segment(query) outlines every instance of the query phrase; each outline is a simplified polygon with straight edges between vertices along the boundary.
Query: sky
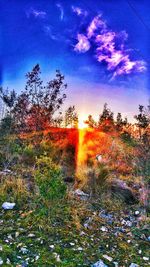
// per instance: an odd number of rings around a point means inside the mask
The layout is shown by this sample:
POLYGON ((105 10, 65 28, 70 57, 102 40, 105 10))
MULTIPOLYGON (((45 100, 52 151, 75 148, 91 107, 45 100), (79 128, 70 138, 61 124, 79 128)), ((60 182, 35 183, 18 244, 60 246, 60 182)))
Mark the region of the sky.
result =
POLYGON ((131 120, 138 111, 138 104, 147 105, 150 94, 149 76, 150 70, 149 40, 150 30, 150 4, 149 0, 101 0, 97 1, 89 0, 80 0, 72 1, 62 0, 58 1, 52 0, 12 0, 10 1, 0 0, 0 69, 0 84, 5 88, 15 89, 19 93, 25 87, 25 74, 29 71, 38 63, 40 64, 42 73, 43 80, 47 81, 55 76, 55 70, 58 69, 64 74, 68 87, 66 92, 67 97, 64 109, 71 105, 75 105, 79 115, 79 118, 83 120, 87 118, 88 114, 92 114, 97 120, 98 114, 102 111, 105 101, 115 114, 120 112, 131 120))

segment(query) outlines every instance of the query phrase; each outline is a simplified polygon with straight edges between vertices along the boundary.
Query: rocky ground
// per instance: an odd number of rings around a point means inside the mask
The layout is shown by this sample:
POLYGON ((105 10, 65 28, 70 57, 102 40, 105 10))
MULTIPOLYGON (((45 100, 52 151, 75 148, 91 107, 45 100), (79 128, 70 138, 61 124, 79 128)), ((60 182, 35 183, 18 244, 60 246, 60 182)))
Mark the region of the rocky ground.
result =
MULTIPOLYGON (((50 214, 44 214, 43 209, 37 208, 31 210, 27 209, 19 209, 15 206, 12 210, 7 210, 1 207, 0 214, 0 266, 16 266, 20 267, 31 266, 66 266, 70 267, 85 266, 102 267, 109 266, 124 267, 122 266, 138 267, 150 266, 150 258, 149 254, 150 242, 150 231, 148 218, 143 215, 143 210, 136 206, 129 206, 120 211, 112 211, 108 208, 103 209, 95 201, 89 205, 86 211, 80 206, 88 204, 84 201, 77 197, 74 201, 79 210, 74 212, 74 219, 76 228, 68 218, 65 222, 61 219, 62 214, 57 214, 54 222, 50 218, 50 214)), ((65 206, 60 208, 65 212, 65 206)))

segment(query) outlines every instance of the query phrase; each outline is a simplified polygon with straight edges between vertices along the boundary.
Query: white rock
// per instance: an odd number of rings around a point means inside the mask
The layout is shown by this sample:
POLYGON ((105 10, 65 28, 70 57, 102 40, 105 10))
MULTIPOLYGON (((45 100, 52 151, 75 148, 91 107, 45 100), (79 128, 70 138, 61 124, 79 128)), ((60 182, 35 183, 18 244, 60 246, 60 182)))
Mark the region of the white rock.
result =
POLYGON ((77 249, 78 251, 82 251, 84 249, 82 247, 78 247, 77 249))
POLYGON ((54 252, 53 254, 55 257, 57 262, 58 262, 62 261, 60 260, 60 256, 58 254, 54 252))
POLYGON ((70 241, 70 245, 73 246, 76 244, 71 242, 70 241))
POLYGON ((140 266, 134 263, 131 263, 129 267, 138 267, 140 266))
POLYGON ((6 261, 7 264, 11 264, 10 260, 9 259, 8 257, 6 261))
POLYGON ((38 260, 40 256, 38 255, 36 255, 35 260, 37 261, 38 260))
POLYGON ((27 236, 30 237, 35 237, 35 235, 31 233, 27 236))
POLYGON ((149 257, 143 257, 143 260, 148 261, 149 259, 149 257))
POLYGON ((14 208, 16 204, 15 203, 5 202, 2 204, 2 208, 6 210, 13 209, 14 208))
POLYGON ((140 212, 139 211, 135 211, 135 214, 136 216, 140 214, 140 212))
POLYGON ((16 232, 15 235, 16 239, 19 235, 19 232, 16 232))
POLYGON ((23 247, 19 250, 24 254, 26 254, 28 251, 29 250, 25 247, 23 247))
POLYGON ((118 262, 114 262, 112 263, 116 266, 114 267, 118 267, 118 265, 119 267, 118 262))
POLYGON ((99 229, 103 232, 108 232, 108 229, 104 226, 103 226, 99 229))
POLYGON ((3 261, 1 257, 0 259, 0 265, 4 264, 3 263, 3 261))
POLYGON ((99 260, 99 261, 92 265, 91 267, 108 267, 108 265, 107 265, 101 260, 99 260))
POLYGON ((88 197, 89 195, 85 193, 81 190, 79 189, 77 189, 74 191, 75 195, 81 196, 85 196, 88 197))
POLYGON ((104 258, 111 262, 113 259, 113 258, 107 255, 103 255, 103 259, 104 258))

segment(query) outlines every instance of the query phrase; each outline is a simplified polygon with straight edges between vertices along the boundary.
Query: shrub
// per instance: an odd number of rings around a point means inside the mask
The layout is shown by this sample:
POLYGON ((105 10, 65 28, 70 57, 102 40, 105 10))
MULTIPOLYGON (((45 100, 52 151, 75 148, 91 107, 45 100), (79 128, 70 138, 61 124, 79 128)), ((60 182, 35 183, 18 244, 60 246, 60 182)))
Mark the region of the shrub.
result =
POLYGON ((37 168, 36 172, 35 177, 36 182, 39 188, 40 195, 45 199, 49 201, 50 200, 58 200, 64 198, 66 191, 66 187, 63 181, 61 172, 59 167, 54 163, 52 161, 48 156, 44 155, 37 159, 37 168))
POLYGON ((17 203, 19 206, 23 204, 28 200, 29 194, 27 191, 26 185, 25 184, 23 180, 24 179, 19 178, 9 177, 8 176, 6 180, 2 179, 0 185, 0 201, 9 201, 17 203))

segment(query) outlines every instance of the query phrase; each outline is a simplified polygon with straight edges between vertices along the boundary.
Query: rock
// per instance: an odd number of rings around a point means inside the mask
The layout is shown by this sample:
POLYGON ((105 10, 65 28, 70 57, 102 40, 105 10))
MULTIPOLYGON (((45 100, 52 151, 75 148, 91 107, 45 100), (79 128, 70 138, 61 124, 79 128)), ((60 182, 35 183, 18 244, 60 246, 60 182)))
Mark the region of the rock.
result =
POLYGON ((148 235, 147 240, 150 241, 150 236, 149 237, 148 235))
POLYGON ((82 251, 84 249, 82 247, 78 247, 77 249, 78 251, 82 251))
POLYGON ((29 236, 27 237, 35 237, 35 235, 31 233, 27 235, 29 236))
POLYGON ((0 265, 3 265, 3 261, 1 257, 0 258, 0 265))
POLYGON ((6 261, 6 262, 8 265, 12 263, 10 261, 8 257, 6 261))
POLYGON ((60 262, 61 261, 60 258, 59 254, 58 254, 54 252, 53 254, 57 262, 60 262))
POLYGON ((99 229, 103 232, 108 232, 108 229, 104 226, 103 226, 99 229))
POLYGON ((120 199, 121 199, 127 204, 132 204, 137 203, 137 198, 134 194, 131 188, 127 186, 127 184, 123 181, 120 179, 116 179, 112 180, 110 185, 110 189, 112 193, 113 194, 120 199))
POLYGON ((78 196, 83 200, 85 200, 89 198, 89 194, 84 193, 82 190, 78 189, 77 188, 74 192, 74 194, 78 196))
POLYGON ((143 260, 148 261, 149 259, 149 257, 143 257, 143 260))
POLYGON ((19 250, 24 254, 28 253, 28 249, 25 247, 23 247, 19 250))
POLYGON ((138 267, 140 266, 134 263, 132 263, 128 266, 131 267, 138 267))
POLYGON ((107 255, 103 255, 103 258, 107 259, 108 261, 112 262, 113 258, 107 255))
POLYGON ((92 265, 91 267, 108 267, 108 265, 107 265, 101 260, 99 260, 99 261, 92 265))
POLYGON ((14 208, 16 204, 15 203, 5 202, 2 204, 2 208, 6 210, 13 209, 14 208))

